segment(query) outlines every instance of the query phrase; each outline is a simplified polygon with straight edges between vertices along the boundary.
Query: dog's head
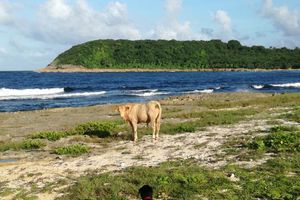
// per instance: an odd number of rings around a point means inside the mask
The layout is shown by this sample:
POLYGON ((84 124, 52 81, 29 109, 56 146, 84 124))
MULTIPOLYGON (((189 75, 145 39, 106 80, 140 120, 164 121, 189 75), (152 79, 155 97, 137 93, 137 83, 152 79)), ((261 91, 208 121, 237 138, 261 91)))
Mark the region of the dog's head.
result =
POLYGON ((119 106, 118 106, 115 108, 116 109, 114 110, 119 112, 121 117, 125 120, 126 120, 126 116, 128 115, 128 112, 130 108, 130 105, 121 105, 119 106))

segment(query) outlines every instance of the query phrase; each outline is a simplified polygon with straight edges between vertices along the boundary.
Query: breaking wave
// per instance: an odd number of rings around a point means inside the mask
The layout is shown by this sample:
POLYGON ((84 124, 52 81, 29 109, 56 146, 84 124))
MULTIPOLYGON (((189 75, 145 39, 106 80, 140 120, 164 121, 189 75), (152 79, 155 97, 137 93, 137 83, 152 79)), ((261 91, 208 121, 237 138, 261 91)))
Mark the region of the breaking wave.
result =
POLYGON ((214 91, 214 89, 205 89, 203 90, 196 90, 184 92, 182 92, 188 94, 199 93, 213 93, 214 91))
POLYGON ((216 87, 212 88, 204 89, 200 90, 196 89, 197 90, 182 92, 186 94, 201 93, 212 93, 216 90, 218 90, 222 88, 220 87, 216 87))
POLYGON ((140 90, 133 90, 129 91, 129 95, 133 96, 146 97, 159 95, 163 95, 170 94, 170 92, 159 92, 158 89, 144 89, 140 90))
POLYGON ((300 88, 300 82, 295 82, 297 83, 292 83, 278 84, 270 84, 271 86, 276 87, 282 87, 287 88, 285 87, 294 88, 300 88))
POLYGON ((32 89, 17 89, 1 88, 0 91, 0 100, 7 100, 28 99, 46 99, 63 98, 78 97, 89 96, 102 95, 106 93, 105 91, 93 92, 84 92, 70 93, 71 90, 68 87, 67 89, 63 88, 48 88, 38 89, 40 88, 32 89))
POLYGON ((277 88, 275 87, 280 88, 300 88, 300 82, 295 82, 297 83, 292 83, 278 84, 274 84, 258 85, 253 85, 251 86, 252 88, 260 90, 260 89, 275 88, 273 87, 277 88))
POLYGON ((264 85, 252 85, 252 88, 257 89, 263 89, 264 87, 264 85))

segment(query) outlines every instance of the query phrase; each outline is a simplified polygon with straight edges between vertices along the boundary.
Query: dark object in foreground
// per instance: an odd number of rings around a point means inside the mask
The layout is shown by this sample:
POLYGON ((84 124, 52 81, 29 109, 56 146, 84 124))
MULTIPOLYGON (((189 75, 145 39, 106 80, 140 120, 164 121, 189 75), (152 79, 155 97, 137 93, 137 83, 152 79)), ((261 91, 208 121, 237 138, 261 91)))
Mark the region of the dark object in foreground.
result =
POLYGON ((152 200, 153 191, 152 187, 148 185, 146 185, 142 186, 139 190, 139 193, 141 197, 142 200, 152 200))

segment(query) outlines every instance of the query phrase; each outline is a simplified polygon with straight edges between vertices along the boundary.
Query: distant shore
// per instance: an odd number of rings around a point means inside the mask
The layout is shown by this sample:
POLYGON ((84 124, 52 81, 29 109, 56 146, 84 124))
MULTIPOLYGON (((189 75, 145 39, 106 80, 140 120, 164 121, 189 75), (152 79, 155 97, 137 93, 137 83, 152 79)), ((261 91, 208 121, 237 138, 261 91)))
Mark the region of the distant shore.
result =
POLYGON ((36 70, 36 72, 60 72, 64 73, 83 72, 88 72, 86 73, 95 72, 230 72, 251 71, 270 71, 291 70, 300 70, 298 69, 275 69, 255 68, 251 69, 247 68, 212 68, 192 69, 168 69, 148 68, 130 68, 122 69, 118 68, 102 69, 89 69, 85 67, 81 66, 72 65, 68 65, 52 66, 50 65, 46 67, 41 69, 36 70))

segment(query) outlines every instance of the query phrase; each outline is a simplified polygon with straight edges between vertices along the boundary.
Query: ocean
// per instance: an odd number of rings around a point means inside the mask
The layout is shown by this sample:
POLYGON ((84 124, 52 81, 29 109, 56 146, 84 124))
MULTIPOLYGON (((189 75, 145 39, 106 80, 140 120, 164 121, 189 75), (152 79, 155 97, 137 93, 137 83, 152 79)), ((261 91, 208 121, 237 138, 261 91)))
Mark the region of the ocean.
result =
POLYGON ((8 112, 30 110, 35 110, 62 107, 74 107, 87 106, 101 104, 106 104, 130 102, 141 102, 173 96, 187 94, 239 92, 291 93, 300 92, 300 71, 278 71, 256 72, 144 72, 112 73, 108 72, 104 73, 42 73, 27 71, 19 71, 17 72, 0 72, 0 112, 8 112))

